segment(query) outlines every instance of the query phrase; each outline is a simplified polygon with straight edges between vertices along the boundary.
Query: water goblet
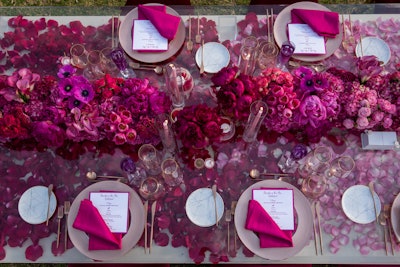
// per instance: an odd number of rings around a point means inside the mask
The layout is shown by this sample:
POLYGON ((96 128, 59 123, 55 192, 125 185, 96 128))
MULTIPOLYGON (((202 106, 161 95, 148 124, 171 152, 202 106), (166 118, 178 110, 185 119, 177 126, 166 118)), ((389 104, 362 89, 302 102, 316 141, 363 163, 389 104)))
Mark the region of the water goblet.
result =
POLYGON ((287 41, 286 41, 282 43, 281 48, 278 54, 277 63, 277 67, 283 70, 283 71, 287 71, 286 65, 293 54, 295 50, 295 46, 293 42, 287 41))
POLYGON ((269 67, 275 66, 278 53, 278 48, 274 43, 270 42, 265 42, 260 49, 258 57, 258 67, 262 70, 263 70, 269 67))
POLYGON ((256 64, 257 60, 258 48, 259 44, 257 38, 253 36, 252 36, 245 38, 242 42, 242 44, 240 52, 239 65, 239 69, 242 74, 248 75, 252 75, 255 69, 256 64))
POLYGON ((351 172, 355 166, 355 163, 353 159, 349 156, 342 156, 333 160, 330 167, 328 172, 328 176, 331 177, 333 176, 339 178, 344 178, 348 176, 351 172))
POLYGON ((301 164, 299 168, 298 169, 298 173, 302 176, 304 177, 309 175, 313 173, 321 173, 325 171, 329 168, 329 163, 332 157, 332 152, 330 148, 325 146, 319 146, 312 151, 305 157, 304 164, 301 164))
POLYGON ((91 50, 87 55, 87 61, 88 63, 83 72, 83 75, 89 80, 96 80, 105 76, 105 71, 104 66, 102 60, 101 51, 97 50, 91 50))
POLYGON ((143 144, 139 149, 138 154, 139 158, 143 164, 145 168, 147 173, 151 175, 157 175, 161 173, 160 163, 160 157, 158 152, 154 146, 150 144, 143 144))
POLYGON ((76 67, 78 68, 82 68, 86 67, 87 63, 87 55, 88 53, 84 46, 81 44, 75 44, 70 47, 71 60, 71 64, 76 67))
POLYGON ((151 176, 149 176, 143 180, 142 181, 139 187, 139 194, 146 200, 155 200, 159 198, 165 193, 165 189, 163 184, 160 180, 155 177, 151 176))
POLYGON ((327 183, 326 179, 324 175, 317 175, 313 174, 308 177, 304 178, 301 186, 301 190, 306 197, 313 199, 319 198, 321 196, 325 193, 327 187, 327 183))
POLYGON ((170 186, 176 186, 182 183, 183 181, 183 173, 177 161, 173 158, 168 158, 163 161, 161 165, 162 175, 166 184, 170 186))

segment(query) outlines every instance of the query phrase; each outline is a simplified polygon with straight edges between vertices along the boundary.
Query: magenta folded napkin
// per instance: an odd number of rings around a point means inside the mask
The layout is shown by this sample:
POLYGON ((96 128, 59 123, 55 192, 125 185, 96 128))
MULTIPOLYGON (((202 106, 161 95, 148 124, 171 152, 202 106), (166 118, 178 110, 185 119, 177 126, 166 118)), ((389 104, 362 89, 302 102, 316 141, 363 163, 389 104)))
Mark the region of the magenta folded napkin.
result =
POLYGON ((169 40, 173 40, 178 30, 179 25, 181 20, 179 17, 166 13, 166 5, 156 6, 138 5, 138 19, 150 20, 151 22, 161 35, 162 36, 169 40))
POLYGON ((292 236, 292 230, 281 230, 280 228, 271 217, 265 210, 260 203, 254 200, 249 200, 248 206, 248 210, 245 227, 246 229, 254 231, 258 236, 260 240, 260 248, 286 247, 293 247, 292 236))
POLYGON ((314 10, 300 9, 291 9, 291 23, 299 24, 300 23, 304 24, 308 24, 318 35, 330 38, 334 38, 339 32, 339 17, 338 13, 329 11, 314 10))
POLYGON ((76 217, 72 226, 77 229, 85 232, 89 237, 89 243, 88 250, 116 250, 121 249, 122 245, 122 234, 112 233, 109 228, 104 221, 102 217, 97 208, 93 205, 91 201, 87 199, 82 200, 76 217))

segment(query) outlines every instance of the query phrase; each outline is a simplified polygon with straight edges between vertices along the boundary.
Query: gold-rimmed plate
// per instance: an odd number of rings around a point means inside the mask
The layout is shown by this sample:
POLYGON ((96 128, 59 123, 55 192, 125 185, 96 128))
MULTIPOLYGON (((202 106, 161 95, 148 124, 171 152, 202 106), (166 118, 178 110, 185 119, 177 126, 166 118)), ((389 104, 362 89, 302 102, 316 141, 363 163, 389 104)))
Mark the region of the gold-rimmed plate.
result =
MULTIPOLYGON (((146 52, 134 51, 132 47, 132 29, 133 21, 138 18, 138 8, 134 8, 126 15, 120 26, 119 31, 119 39, 121 46, 128 56, 135 60, 147 63, 155 63, 164 61, 170 58, 176 54, 180 49, 184 43, 186 34, 185 27, 183 20, 181 19, 175 38, 169 42, 169 46, 167 51, 161 52, 146 52)), ((171 15, 180 16, 175 10, 167 6, 166 7, 166 12, 171 15)), ((162 5, 154 3, 155 4, 144 4, 149 6, 162 5)))
POLYGON ((103 261, 115 259, 124 255, 132 249, 137 243, 142 235, 144 228, 144 208, 140 197, 132 188, 125 184, 115 181, 101 181, 93 184, 83 190, 74 200, 71 206, 67 222, 69 237, 76 248, 83 254, 91 259, 103 261), (128 230, 122 239, 122 248, 119 250, 88 250, 88 245, 89 239, 86 233, 80 230, 76 229, 72 226, 79 210, 80 204, 83 199, 89 199, 89 194, 92 192, 102 192, 100 191, 129 192, 129 214, 130 218, 128 230))

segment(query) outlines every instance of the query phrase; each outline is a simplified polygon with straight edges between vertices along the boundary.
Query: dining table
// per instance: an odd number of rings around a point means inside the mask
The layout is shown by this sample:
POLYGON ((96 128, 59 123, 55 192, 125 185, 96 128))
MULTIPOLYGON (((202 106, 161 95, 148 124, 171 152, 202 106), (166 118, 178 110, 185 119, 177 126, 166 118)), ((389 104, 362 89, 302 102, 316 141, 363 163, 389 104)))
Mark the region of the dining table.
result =
POLYGON ((63 6, 43 7, 0 7, 0 263, 170 263, 303 264, 398 264, 400 260, 400 150, 398 142, 400 102, 400 4, 323 4, 299 1, 295 6, 338 13, 338 34, 326 42, 326 53, 321 55, 293 55, 284 68, 256 65, 248 75, 239 66, 243 60, 242 47, 247 38, 255 38, 259 43, 269 41, 280 47, 287 36, 287 24, 290 20, 290 5, 167 6, 167 12, 179 17, 179 27, 167 50, 162 52, 132 51, 132 22, 138 15, 136 6, 114 7, 63 6), (122 242, 122 249, 92 252, 86 246, 88 237, 72 227, 80 201, 89 194, 89 188, 101 191, 129 191, 134 198, 130 203, 129 229, 122 242), (291 188, 294 192, 296 230, 293 235, 294 248, 259 248, 256 234, 244 227, 251 189, 268 187, 291 188), (319 147, 329 148, 330 160, 321 175, 326 177, 326 189, 318 196, 308 195, 302 184, 306 177, 299 170, 319 147), (151 144, 161 157, 172 157, 178 162, 182 176, 177 183, 162 177, 160 164, 147 169, 139 150, 144 144, 151 144), (188 201, 199 188, 214 194, 216 219, 212 217, 202 225, 202 218, 190 215, 200 200, 188 201), (178 103, 169 89, 168 69, 185 69, 193 83, 183 93, 183 103, 178 103), (141 190, 141 167, 147 170, 144 176, 156 177, 163 188, 162 195, 147 199, 141 190), (332 166, 347 156, 355 165, 344 175, 331 174, 332 166), (31 196, 28 209, 22 207, 25 192, 35 187, 42 188, 40 201, 31 196), (262 108, 251 114, 250 103, 262 99, 266 104, 266 118, 261 120, 262 108), (37 210, 32 204, 46 209, 45 220, 34 221, 35 214, 20 214, 37 210), (107 62, 107 70, 97 76, 96 52, 107 62), (373 213, 373 220, 361 219, 354 212, 373 213), (363 209, 372 196, 372 202, 380 211, 363 209), (109 59, 114 51, 118 51, 119 66, 109 59), (364 185, 368 193, 346 191, 364 185), (295 148, 301 147, 301 155, 293 160, 295 148), (123 162, 137 164, 134 173, 123 162), (388 133, 387 137, 368 138, 374 134, 388 133), (272 174, 266 177, 253 175, 255 171, 272 174))

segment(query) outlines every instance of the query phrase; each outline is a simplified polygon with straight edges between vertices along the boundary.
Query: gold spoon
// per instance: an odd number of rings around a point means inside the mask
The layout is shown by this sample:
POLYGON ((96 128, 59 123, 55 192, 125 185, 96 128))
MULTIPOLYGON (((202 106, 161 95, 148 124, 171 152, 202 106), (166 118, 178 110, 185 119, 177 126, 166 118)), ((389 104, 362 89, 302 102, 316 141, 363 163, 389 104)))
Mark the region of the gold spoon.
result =
POLYGON ((50 184, 48 187, 48 198, 47 213, 46 226, 48 226, 50 214, 50 205, 51 197, 54 185, 53 187, 53 184, 50 184))
POLYGON ((391 252, 393 256, 394 254, 394 249, 393 238, 391 228, 392 230, 392 226, 390 218, 390 208, 391 210, 390 204, 385 204, 384 207, 384 216, 387 222, 388 228, 389 236, 391 247, 391 252))
POLYGON ((259 173, 261 172, 257 169, 251 169, 249 174, 252 179, 258 179, 262 176, 289 176, 289 174, 279 173, 259 173))
POLYGON ((90 180, 94 181, 98 178, 115 179, 119 180, 123 180, 126 178, 119 176, 101 176, 96 174, 96 172, 92 171, 90 171, 86 173, 86 178, 90 180))
POLYGON ((197 43, 201 43, 201 38, 202 40, 200 33, 200 19, 198 14, 197 19, 197 33, 195 37, 195 42, 197 43))
POLYGON ((147 65, 134 62, 129 62, 129 66, 133 69, 140 70, 151 70, 155 72, 157 74, 162 74, 163 72, 163 67, 159 65, 147 65))
POLYGON ((193 47, 193 42, 191 38, 191 16, 189 16, 189 23, 188 36, 188 40, 186 46, 188 51, 192 51, 193 47))
POLYGON ((386 255, 388 255, 388 249, 387 244, 388 240, 386 228, 387 228, 386 225, 387 227, 386 219, 384 215, 384 212, 381 212, 379 215, 379 224, 383 227, 384 235, 384 239, 385 245, 386 255))

